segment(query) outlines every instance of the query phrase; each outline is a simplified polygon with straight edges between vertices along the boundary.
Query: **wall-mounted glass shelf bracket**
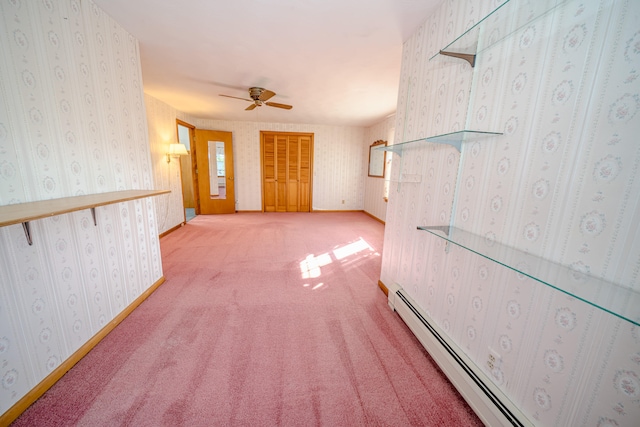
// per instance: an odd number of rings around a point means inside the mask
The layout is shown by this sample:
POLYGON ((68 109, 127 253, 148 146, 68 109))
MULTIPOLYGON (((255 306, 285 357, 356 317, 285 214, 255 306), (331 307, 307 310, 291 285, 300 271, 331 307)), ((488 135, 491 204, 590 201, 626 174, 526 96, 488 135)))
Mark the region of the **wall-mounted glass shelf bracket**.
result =
POLYGON ((429 231, 438 231, 442 232, 446 236, 448 236, 450 232, 451 228, 451 226, 445 225, 441 226, 421 226, 417 227, 418 230, 429 231))
POLYGON ((85 209, 90 209, 94 225, 97 226, 97 222, 95 208, 99 206, 143 198, 163 194, 170 193, 170 190, 125 190, 119 191, 77 196, 31 202, 0 206, 0 226, 4 226, 21 223, 28 244, 33 245, 30 226, 30 221, 85 209))
MULTIPOLYGON (((443 50, 440 50, 439 53, 440 55, 452 57, 464 60, 468 62, 472 68, 475 66, 476 53, 471 53, 455 52, 443 50)), ((475 47, 473 50, 475 51, 475 47)))
POLYGON ((460 152, 464 142, 476 141, 481 139, 499 135, 503 135, 503 133, 499 132, 477 131, 471 130, 464 130, 425 138, 429 142, 450 145, 454 147, 460 152))
POLYGON ((392 152, 402 156, 404 149, 410 146, 425 142, 429 142, 453 146, 460 152, 463 143, 466 142, 475 141, 489 137, 503 135, 503 133, 495 132, 468 130, 461 130, 444 134, 427 137, 395 144, 379 148, 382 150, 392 152))
POLYGON ((478 54, 506 38, 515 32, 551 11, 567 0, 507 0, 502 3, 494 10, 447 45, 428 60, 432 60, 440 55, 454 57, 465 60, 473 67, 478 54))
MULTIPOLYGON (((421 226, 417 228, 453 244, 533 280, 600 309, 640 327, 640 292, 627 287, 592 276, 568 266, 556 263, 499 243, 493 240, 454 227, 444 226, 421 226)), ((444 251, 449 252, 447 246, 444 251)))
POLYGON ((395 153, 399 155, 402 155, 402 146, 401 148, 402 142, 398 144, 383 146, 379 147, 374 149, 382 151, 395 153))

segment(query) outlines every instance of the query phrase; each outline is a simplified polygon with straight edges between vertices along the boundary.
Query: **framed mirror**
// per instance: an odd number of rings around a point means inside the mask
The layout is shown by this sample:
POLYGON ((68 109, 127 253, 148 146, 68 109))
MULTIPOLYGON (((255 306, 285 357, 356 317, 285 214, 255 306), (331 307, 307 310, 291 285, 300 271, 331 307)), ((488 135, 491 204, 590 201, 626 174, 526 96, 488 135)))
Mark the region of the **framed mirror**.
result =
POLYGON ((383 178, 385 174, 386 156, 386 151, 382 150, 381 148, 387 145, 387 141, 379 140, 370 145, 369 152, 369 158, 368 177, 379 177, 383 178))

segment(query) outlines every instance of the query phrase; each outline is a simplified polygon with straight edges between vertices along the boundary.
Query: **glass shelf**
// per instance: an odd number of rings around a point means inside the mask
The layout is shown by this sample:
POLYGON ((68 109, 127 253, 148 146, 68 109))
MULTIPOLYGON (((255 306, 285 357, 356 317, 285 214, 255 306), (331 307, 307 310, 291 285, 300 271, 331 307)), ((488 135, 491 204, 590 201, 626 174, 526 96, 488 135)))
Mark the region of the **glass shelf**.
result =
POLYGON ((423 142, 429 142, 450 145, 461 151, 461 147, 463 142, 475 141, 487 137, 502 135, 504 133, 483 131, 465 130, 427 137, 386 146, 381 146, 378 150, 389 151, 401 155, 404 148, 411 145, 423 142))
POLYGON ((418 228, 487 259, 543 284, 625 320, 640 327, 640 292, 589 275, 567 266, 552 262, 525 252, 506 246, 482 236, 476 235, 454 227, 444 226, 419 226, 418 228))
POLYGON ((475 59, 478 54, 506 38, 521 28, 533 22, 551 11, 567 0, 506 0, 493 11, 431 57, 430 61, 441 55, 457 57, 468 61, 473 68, 475 64, 475 59))

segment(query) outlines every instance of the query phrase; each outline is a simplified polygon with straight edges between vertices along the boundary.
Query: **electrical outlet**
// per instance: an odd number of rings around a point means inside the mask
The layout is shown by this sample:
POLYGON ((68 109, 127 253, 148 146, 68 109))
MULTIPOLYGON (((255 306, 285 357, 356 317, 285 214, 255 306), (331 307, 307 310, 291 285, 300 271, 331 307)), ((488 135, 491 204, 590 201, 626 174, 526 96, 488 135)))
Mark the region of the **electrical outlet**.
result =
POLYGON ((345 204, 345 200, 342 200, 342 204, 345 204))
POLYGON ((492 371, 493 371, 495 367, 494 363, 490 360, 488 360, 487 362, 487 366, 491 372, 492 371))
POLYGON ((489 352, 488 355, 488 361, 491 365, 491 369, 496 368, 500 369, 502 365, 502 360, 501 355, 490 347, 488 347, 489 352))

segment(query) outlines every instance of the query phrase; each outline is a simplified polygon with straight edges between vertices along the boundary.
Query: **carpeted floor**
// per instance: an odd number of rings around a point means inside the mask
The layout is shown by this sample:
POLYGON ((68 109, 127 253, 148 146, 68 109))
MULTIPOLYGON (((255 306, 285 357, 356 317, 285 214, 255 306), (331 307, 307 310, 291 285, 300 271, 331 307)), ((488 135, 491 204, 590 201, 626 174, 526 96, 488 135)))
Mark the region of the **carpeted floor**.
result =
POLYGON ((160 241, 166 282, 14 423, 18 426, 78 425, 95 426, 133 425, 248 426, 360 426, 473 426, 481 423, 394 312, 388 308, 384 294, 377 288, 384 226, 362 213, 265 214, 245 213, 236 215, 198 216, 160 241))

